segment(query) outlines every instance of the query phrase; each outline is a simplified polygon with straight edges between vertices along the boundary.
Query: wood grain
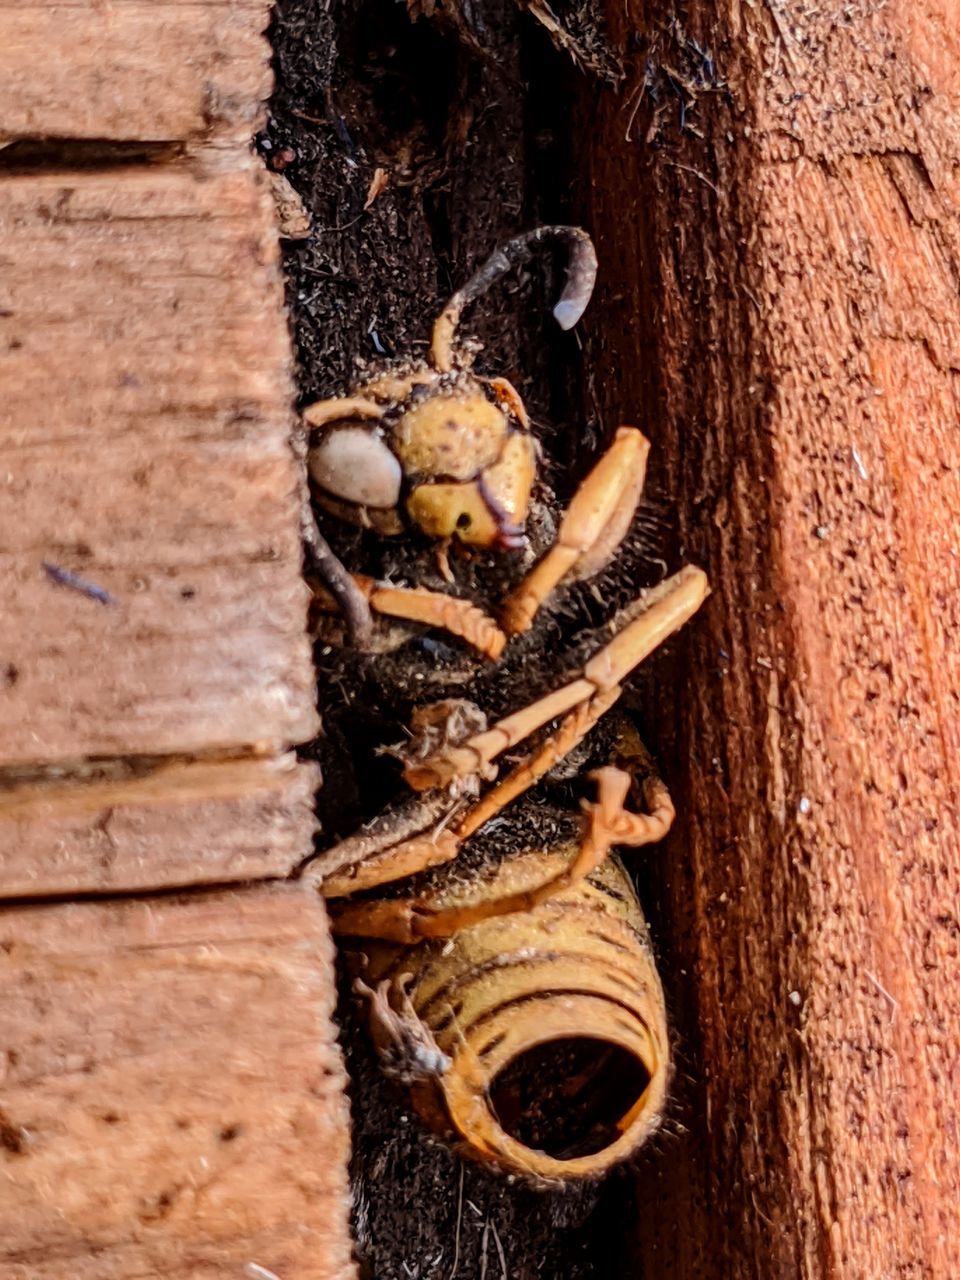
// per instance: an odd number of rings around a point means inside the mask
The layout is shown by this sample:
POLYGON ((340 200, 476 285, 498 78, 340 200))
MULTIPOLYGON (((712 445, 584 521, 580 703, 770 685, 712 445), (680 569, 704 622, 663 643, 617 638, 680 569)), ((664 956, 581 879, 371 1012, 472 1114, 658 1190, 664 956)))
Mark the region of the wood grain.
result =
POLYGON ((49 779, 0 790, 0 898, 33 897, 74 893, 134 892, 187 885, 216 884, 289 876, 309 853, 315 828, 314 793, 319 780, 316 768, 289 755, 274 759, 163 764, 134 777, 49 779))
MULTIPOLYGON (((590 200, 606 277, 594 355, 597 397, 613 415, 643 407, 687 555, 709 569, 716 593, 658 696, 658 711, 676 735, 674 770, 690 777, 665 892, 674 935, 675 1008, 689 1000, 682 1074, 695 1080, 683 1121, 694 1130, 688 1140, 667 1142, 637 1189, 642 1260, 658 1276, 938 1277, 960 1273, 960 1150, 956 1101, 960 1069, 960 869, 958 676, 960 469, 960 260, 957 5, 758 7, 733 1, 692 5, 682 28, 633 9, 630 24, 645 42, 649 68, 705 67, 691 41, 715 58, 716 78, 692 94, 681 121, 678 94, 659 95, 653 114, 640 110, 627 144, 628 110, 603 108, 591 121, 590 200)), ((611 23, 626 40, 622 7, 610 6, 611 23)))
POLYGON ((305 617, 307 592, 300 575, 299 474, 290 445, 292 392, 272 212, 265 184, 251 161, 239 156, 231 169, 203 175, 190 166, 23 175, 0 182, 0 376, 4 390, 0 419, 0 764, 14 765, 129 754, 154 755, 243 748, 271 751, 312 736, 317 726, 305 617), (45 564, 77 573, 109 594, 108 605, 51 580, 45 564))
POLYGON ((0 910, 0 1044, 3 1048, 0 1148, 0 1271, 11 1280, 127 1280, 158 1276, 213 1280, 346 1280, 354 1274, 345 1233, 347 1130, 342 1068, 332 1034, 331 946, 322 905, 313 893, 294 886, 106 903, 0 910))
POLYGON ((43 4, 33 0, 15 0, 0 8, 0 140, 64 139, 156 142, 217 139, 244 143, 253 135, 270 87, 269 48, 262 34, 268 22, 269 5, 253 2, 230 3, 207 0, 142 4, 132 0, 78 0, 74 3, 43 4))
POLYGON ((301 473, 294 453, 291 366, 270 189, 248 148, 270 81, 264 4, 95 2, 51 5, 12 2, 0 12, 0 314, 0 899, 0 1182, 0 1272, 11 1280, 123 1280, 158 1277, 347 1280, 354 1275, 348 1231, 348 1120, 335 1033, 333 955, 322 901, 299 885, 249 885, 290 875, 312 848, 316 770, 288 752, 318 730, 299 533, 301 473), (29 907, 9 899, 112 894, 111 900, 29 907), (190 895, 151 897, 145 891, 186 887, 190 895))

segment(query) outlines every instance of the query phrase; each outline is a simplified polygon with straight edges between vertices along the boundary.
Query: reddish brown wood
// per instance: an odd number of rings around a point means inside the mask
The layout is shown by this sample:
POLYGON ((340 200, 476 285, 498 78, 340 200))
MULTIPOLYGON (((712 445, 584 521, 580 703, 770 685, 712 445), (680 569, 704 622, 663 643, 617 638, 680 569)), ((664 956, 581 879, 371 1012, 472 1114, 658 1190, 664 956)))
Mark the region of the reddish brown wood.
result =
POLYGON ((660 84, 655 113, 604 103, 590 122, 591 209, 605 271, 592 348, 598 397, 613 419, 645 413, 688 556, 710 570, 716 594, 657 698, 663 723, 677 730, 676 769, 690 778, 672 850, 671 907, 677 938, 675 986, 694 1006, 682 1042, 699 1114, 688 1140, 667 1139, 641 1186, 637 1227, 648 1273, 663 1276, 941 1277, 960 1274, 960 1149, 956 1100, 960 1076, 960 825, 958 821, 960 630, 960 297, 960 144, 958 14, 956 3, 880 6, 701 3, 690 5, 682 29, 638 4, 609 6, 618 38, 640 33, 652 68, 690 69, 690 38, 714 57, 721 84, 694 90, 681 133, 678 101, 660 84))
POLYGON ((0 1272, 10 1280, 123 1280, 179 1276, 205 1280, 348 1280, 354 1274, 345 1230, 347 1131, 342 1068, 332 1031, 331 948, 322 904, 310 890, 286 887, 123 902, 0 910, 0 1040, 4 1064, 0 1117, 0 1272))

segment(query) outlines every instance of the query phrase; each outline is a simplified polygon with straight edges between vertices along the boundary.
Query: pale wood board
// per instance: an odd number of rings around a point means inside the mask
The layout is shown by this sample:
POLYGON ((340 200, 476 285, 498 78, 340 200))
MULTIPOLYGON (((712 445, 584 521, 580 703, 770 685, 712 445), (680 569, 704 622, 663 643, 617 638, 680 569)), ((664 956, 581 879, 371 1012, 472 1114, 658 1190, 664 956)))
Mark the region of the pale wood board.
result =
POLYGON ((252 160, 240 156, 230 169, 204 173, 190 165, 15 176, 0 183, 0 378, 5 389, 0 420, 0 764, 15 765, 105 756, 256 748, 268 752, 311 737, 317 726, 305 615, 308 594, 300 576, 299 474, 290 444, 292 386, 271 208, 265 184, 252 160), (107 605, 49 580, 45 561, 79 574, 111 595, 107 605))
POLYGON ((343 1071, 332 1033, 331 947, 322 903, 308 890, 292 886, 120 902, 0 909, 0 1080, 0 1273, 9 1280, 132 1280, 136 1277, 189 1277, 193 1280, 263 1280, 265 1272, 284 1280, 345 1280, 354 1274, 345 1231, 347 1124, 343 1071))
POLYGON ((317 768, 290 755, 281 758, 165 764, 134 777, 52 779, 13 786, 0 793, 0 899, 96 892, 121 893, 188 885, 215 884, 289 876, 308 855, 315 826, 314 793, 318 780, 317 768))
POLYGON ((301 473, 293 448, 291 359, 270 190, 248 146, 271 84, 264 4, 93 3, 11 3, 0 9, 0 145, 5 168, 0 190, 0 890, 0 1148, 0 1273, 12 1280, 128 1280, 167 1277, 344 1280, 354 1275, 347 1223, 348 1118, 335 1036, 333 955, 322 901, 298 884, 201 891, 195 886, 289 876, 312 848, 315 769, 288 752, 318 730, 299 536, 301 473), (111 893, 109 900, 27 906, 22 899, 111 893), (52 578, 45 564, 92 583, 94 595, 52 578), (193 887, 184 897, 145 897, 146 889, 193 887))
POLYGON ((270 86, 269 47, 262 34, 269 18, 268 4, 207 0, 198 3, 80 0, 76 3, 42 4, 32 0, 8 0, 0 10, 0 140, 55 138, 59 139, 160 142, 211 139, 245 143, 254 131, 270 86))

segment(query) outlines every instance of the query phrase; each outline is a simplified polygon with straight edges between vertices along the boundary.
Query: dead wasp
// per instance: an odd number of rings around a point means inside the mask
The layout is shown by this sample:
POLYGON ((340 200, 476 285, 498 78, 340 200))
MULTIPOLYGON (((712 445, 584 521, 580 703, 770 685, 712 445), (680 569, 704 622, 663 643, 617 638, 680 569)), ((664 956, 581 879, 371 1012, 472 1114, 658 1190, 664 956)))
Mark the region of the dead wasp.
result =
MULTIPOLYGON (((411 946, 427 939, 458 939, 488 921, 546 909, 552 901, 595 892, 584 881, 599 870, 613 846, 638 847, 662 838, 674 817, 669 794, 641 749, 616 751, 616 760, 589 773, 597 798, 583 802, 576 838, 558 842, 519 862, 525 874, 477 875, 468 891, 430 892, 372 896, 368 892, 455 860, 465 842, 563 762, 619 699, 627 675, 698 610, 709 589, 704 573, 689 565, 618 613, 618 630, 562 686, 490 724, 481 707, 462 698, 430 703, 416 710, 402 751, 403 779, 414 795, 317 857, 307 871, 331 904, 337 933, 411 946), (496 759, 553 725, 498 779, 496 759)), ((499 248, 450 299, 434 323, 429 357, 379 370, 341 396, 308 405, 303 416, 311 434, 308 467, 317 504, 333 515, 391 538, 411 529, 447 545, 517 553, 524 545, 538 467, 538 450, 521 396, 506 379, 475 374, 470 353, 456 338, 463 310, 547 240, 561 240, 570 250, 566 283, 553 314, 565 329, 577 323, 592 294, 597 265, 592 242, 578 227, 542 227, 499 248)), ((329 591, 325 607, 343 611, 353 646, 377 648, 379 616, 446 631, 477 655, 476 664, 498 662, 510 637, 526 632, 558 589, 595 576, 612 561, 630 528, 643 490, 649 444, 637 429, 623 426, 573 496, 553 541, 496 606, 415 584, 408 586, 349 574, 315 531, 316 565, 329 591)), ((418 1062, 452 1062, 452 1080, 469 1061, 472 1080, 483 1079, 476 1046, 448 1042, 436 1052, 417 1026, 393 1040, 418 1045, 418 1062)), ((632 1049, 656 1084, 627 1127, 634 1138, 650 1129, 645 1106, 662 1093, 665 1045, 650 1057, 632 1049)), ((415 1016, 401 992, 399 1013, 382 988, 373 1003, 382 1042, 392 1020, 415 1016)), ((509 1143, 497 1155, 498 1162, 530 1172, 509 1143)), ((619 1158, 630 1143, 607 1144, 619 1158)), ((420 990, 413 959, 412 992, 420 990)))

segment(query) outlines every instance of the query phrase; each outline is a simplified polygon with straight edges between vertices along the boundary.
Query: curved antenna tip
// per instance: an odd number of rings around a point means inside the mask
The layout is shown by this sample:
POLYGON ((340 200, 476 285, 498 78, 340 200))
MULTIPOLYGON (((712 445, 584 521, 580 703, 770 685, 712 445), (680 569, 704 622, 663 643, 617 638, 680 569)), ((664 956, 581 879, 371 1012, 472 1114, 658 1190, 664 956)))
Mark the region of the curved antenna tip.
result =
POLYGON ((575 327, 583 315, 586 308, 586 302, 561 299, 555 306, 552 313, 559 326, 564 330, 569 330, 575 327))

